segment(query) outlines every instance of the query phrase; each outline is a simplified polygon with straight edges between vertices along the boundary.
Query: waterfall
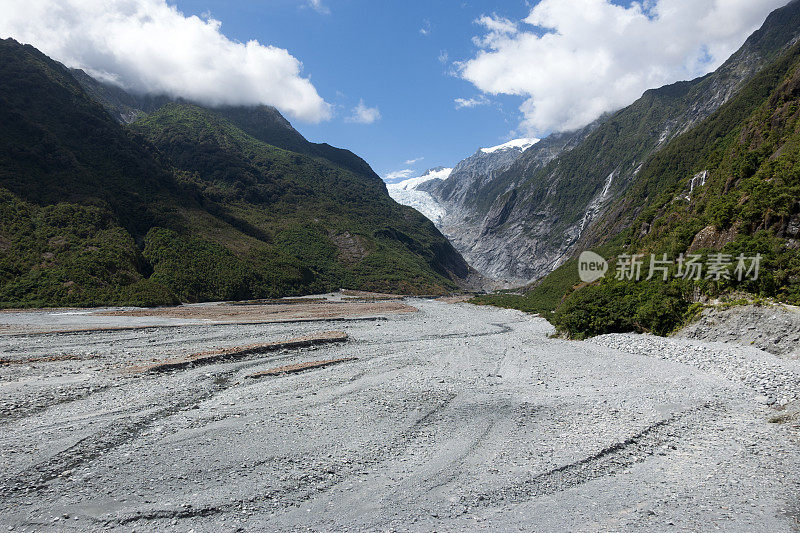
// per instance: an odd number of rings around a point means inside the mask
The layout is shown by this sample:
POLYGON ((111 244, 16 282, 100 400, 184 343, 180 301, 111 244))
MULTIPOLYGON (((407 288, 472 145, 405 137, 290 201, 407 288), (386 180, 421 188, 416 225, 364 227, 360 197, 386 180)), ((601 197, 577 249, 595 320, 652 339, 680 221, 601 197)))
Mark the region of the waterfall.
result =
POLYGON ((705 170, 696 174, 690 179, 689 184, 689 191, 685 198, 687 201, 691 201, 691 197, 693 190, 697 187, 705 185, 708 174, 708 170, 705 170))
POLYGON ((610 191, 610 188, 613 182, 615 171, 612 171, 607 177, 603 188, 600 194, 593 199, 589 204, 580 225, 578 236, 583 233, 584 228, 593 221, 602 206, 605 202, 610 191))

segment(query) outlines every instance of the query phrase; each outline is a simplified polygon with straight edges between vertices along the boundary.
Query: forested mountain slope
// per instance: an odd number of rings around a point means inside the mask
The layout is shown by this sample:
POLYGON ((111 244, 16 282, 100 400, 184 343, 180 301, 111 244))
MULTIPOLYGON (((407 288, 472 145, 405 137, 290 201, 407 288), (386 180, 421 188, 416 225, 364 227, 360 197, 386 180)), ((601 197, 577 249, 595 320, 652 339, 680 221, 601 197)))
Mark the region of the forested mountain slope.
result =
POLYGON ((469 274, 467 264, 430 222, 413 210, 397 204, 388 196, 385 186, 361 158, 341 149, 308 143, 275 110, 230 108, 215 111, 183 102, 147 99, 152 106, 142 111, 141 100, 122 91, 87 92, 87 81, 33 48, 9 39, 0 41, 0 301, 3 305, 161 304, 175 302, 281 296, 343 287, 436 294, 454 289, 459 279, 469 274), (107 102, 111 92, 133 122, 128 128, 121 114, 109 114, 94 98, 107 102))

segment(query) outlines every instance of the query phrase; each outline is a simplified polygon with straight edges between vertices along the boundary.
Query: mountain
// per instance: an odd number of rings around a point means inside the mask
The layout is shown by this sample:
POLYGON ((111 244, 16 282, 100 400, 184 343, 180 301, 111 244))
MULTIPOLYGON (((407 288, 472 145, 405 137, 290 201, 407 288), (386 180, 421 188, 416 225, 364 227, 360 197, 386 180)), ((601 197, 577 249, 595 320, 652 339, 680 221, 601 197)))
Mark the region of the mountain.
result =
POLYGON ((587 236, 586 244, 591 247, 615 244, 625 250, 639 251, 662 250, 670 254, 693 253, 704 250, 727 250, 734 252, 762 253, 765 257, 764 270, 758 284, 748 287, 756 292, 800 302, 800 157, 800 46, 799 42, 755 77, 736 97, 701 124, 677 138, 644 165, 637 183, 607 211, 587 236))
POLYGON ((465 196, 470 195, 470 189, 491 181, 498 170, 506 168, 524 151, 537 143, 539 139, 522 138, 509 141, 500 145, 487 148, 480 148, 476 153, 457 164, 455 168, 437 167, 425 171, 421 176, 410 178, 387 184, 391 196, 399 203, 413 207, 431 219, 452 240, 458 245, 459 239, 462 235, 457 231, 453 231, 453 226, 457 226, 459 201, 466 201, 465 196))
MULTIPOLYGON (((487 196, 481 193, 493 183, 499 173, 506 169, 524 153, 536 147, 539 139, 515 139, 497 146, 479 149, 471 156, 461 161, 446 175, 434 180, 421 180, 410 183, 414 190, 413 194, 416 201, 435 207, 437 227, 445 234, 470 264, 480 270, 486 263, 481 256, 474 254, 472 245, 479 236, 480 225, 476 223, 475 214, 480 208, 480 200, 487 196)), ((403 204, 407 201, 398 199, 403 204)))
POLYGON ((208 109, 185 101, 135 96, 96 82, 80 72, 72 72, 30 46, 8 39, 0 41, 0 210, 0 302, 4 305, 39 305, 160 304, 176 302, 269 297, 329 290, 341 287, 412 293, 443 293, 455 289, 459 281, 470 274, 469 267, 434 225, 414 210, 397 204, 389 196, 385 185, 363 160, 348 151, 304 140, 277 111, 269 107, 208 109))
POLYGON ((475 199, 473 191, 482 185, 493 180, 495 174, 509 167, 524 151, 537 143, 540 139, 517 139, 489 148, 480 148, 473 155, 458 163, 446 179, 428 184, 424 189, 434 194, 441 201, 451 205, 455 205, 467 203, 475 199))
POLYGON ((577 337, 620 331, 648 331, 665 335, 694 317, 706 300, 725 298, 736 300, 751 295, 800 305, 800 43, 795 43, 749 80, 720 109, 669 141, 643 162, 635 180, 625 193, 616 198, 579 240, 580 249, 591 248, 609 259, 612 274, 626 257, 639 253, 646 259, 642 269, 646 274, 650 255, 671 259, 666 279, 632 280, 609 275, 595 283, 580 283, 574 257, 543 279, 524 296, 499 297, 491 303, 545 313, 560 330, 577 337), (676 258, 696 255, 703 270, 697 280, 685 275, 676 258), (754 264, 753 258, 758 256, 758 270, 744 275, 735 273, 741 256, 748 271, 754 264), (714 276, 709 265, 717 260, 724 264, 725 275, 714 276))
POLYGON ((161 95, 156 96, 150 95, 137 95, 129 93, 117 86, 99 82, 81 69, 70 69, 71 74, 75 78, 92 100, 101 103, 112 116, 116 120, 122 124, 128 124, 147 113, 155 111, 170 101, 168 97, 161 95))
MULTIPOLYGON (((347 150, 333 147, 325 143, 312 143, 307 140, 272 106, 262 105, 258 106, 224 106, 213 108, 213 112, 224 117, 250 136, 276 147, 291 151, 316 157, 322 157, 358 173, 375 176, 374 172, 364 160, 347 150)), ((121 124, 129 124, 136 120, 144 117, 169 103, 192 103, 179 99, 175 99, 164 96, 140 95, 131 94, 118 87, 96 80, 80 69, 71 69, 71 73, 92 99, 101 104, 111 116, 121 124)))
POLYGON ((505 264, 499 257, 507 253, 503 241, 484 237, 499 218, 507 215, 501 210, 489 216, 495 200, 507 192, 514 189, 524 180, 526 175, 542 167, 564 152, 574 147, 601 123, 601 119, 575 132, 553 134, 542 140, 530 139, 520 139, 495 147, 480 150, 456 166, 450 178, 442 182, 433 182, 421 185, 420 189, 429 193, 433 199, 446 213, 438 226, 470 264, 489 278, 496 281, 491 286, 505 286, 525 283, 525 280, 516 278, 508 279, 505 264), (513 166, 524 170, 520 172, 506 172, 513 166))
POLYGON ((633 104, 578 131, 543 140, 482 186, 447 203, 447 192, 431 194, 438 200, 442 200, 448 211, 458 213, 459 224, 451 229, 443 225, 443 230, 476 269, 494 278, 503 278, 522 284, 541 278, 570 257, 581 239, 613 204, 630 189, 648 159, 665 148, 675 138, 700 123, 732 98, 758 72, 795 41, 800 33, 800 2, 794 1, 770 15, 761 28, 751 36, 737 52, 712 74, 690 81, 681 82, 648 91, 633 104))

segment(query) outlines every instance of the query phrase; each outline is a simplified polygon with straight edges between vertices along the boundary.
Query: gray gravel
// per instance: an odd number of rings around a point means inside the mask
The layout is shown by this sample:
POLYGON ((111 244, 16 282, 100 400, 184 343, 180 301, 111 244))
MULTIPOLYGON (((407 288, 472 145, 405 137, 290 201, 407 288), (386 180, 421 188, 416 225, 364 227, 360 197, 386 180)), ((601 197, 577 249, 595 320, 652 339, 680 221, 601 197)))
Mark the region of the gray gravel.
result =
POLYGON ((592 338, 590 342, 634 354, 649 356, 693 366, 733 381, 740 381, 759 394, 757 400, 763 404, 783 406, 800 399, 800 361, 781 359, 763 351, 750 347, 726 344, 721 342, 706 342, 684 339, 672 339, 648 335, 626 334, 610 334, 592 338))
MULTIPOLYGON (((165 531, 468 531, 797 531, 800 458, 798 426, 794 419, 770 424, 778 411, 758 400, 771 390, 738 375, 734 364, 715 362, 725 345, 685 349, 679 341, 627 336, 572 342, 547 337, 553 330, 545 321, 513 311, 411 299, 420 313, 390 316, 385 321, 247 325, 197 325, 129 331, 0 337, 3 358, 76 355, 77 359, 0 366, 0 530, 23 531, 165 531), (130 365, 205 349, 268 342, 330 329, 344 329, 351 339, 347 344, 276 353, 156 374, 132 373, 130 365), (245 376, 285 364, 346 357, 359 360, 296 374, 254 380, 245 376)), ((744 375, 750 367, 786 376, 787 383, 773 389, 779 399, 796 380, 796 369, 753 349, 735 356, 744 375)))
POLYGON ((747 346, 752 346, 779 356, 796 359, 800 358, 800 309, 787 305, 778 304, 760 306, 748 305, 725 308, 717 307, 706 309, 697 320, 677 333, 677 337, 739 344, 747 346))

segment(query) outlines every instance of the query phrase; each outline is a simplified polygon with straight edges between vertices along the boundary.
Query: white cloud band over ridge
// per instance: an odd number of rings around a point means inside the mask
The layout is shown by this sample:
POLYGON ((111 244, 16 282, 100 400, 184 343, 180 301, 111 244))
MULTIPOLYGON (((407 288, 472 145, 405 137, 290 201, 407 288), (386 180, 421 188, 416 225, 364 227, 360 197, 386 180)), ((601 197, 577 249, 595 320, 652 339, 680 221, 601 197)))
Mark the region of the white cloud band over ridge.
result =
POLYGON ((318 93, 310 81, 301 75, 302 64, 286 50, 252 40, 245 43, 230 40, 221 31, 221 23, 213 18, 202 19, 196 16, 186 16, 163 0, 27 0, 23 2, 3 2, 3 13, 0 17, 0 37, 9 37, 34 46, 70 67, 81 68, 101 80, 111 82, 135 93, 163 93, 196 101, 209 105, 271 105, 294 118, 309 122, 317 122, 331 118, 332 108, 318 93))
POLYGON ((485 34, 472 40, 480 49, 473 58, 457 65, 460 75, 485 93, 516 95, 526 98, 520 108, 524 116, 521 128, 530 135, 575 129, 589 123, 603 113, 629 105, 646 90, 684 79, 691 79, 714 70, 728 58, 763 21, 771 11, 785 4, 787 0, 647 0, 624 7, 607 0, 542 0, 531 9, 528 16, 518 23, 496 16, 484 16, 475 21, 485 29, 485 34))

